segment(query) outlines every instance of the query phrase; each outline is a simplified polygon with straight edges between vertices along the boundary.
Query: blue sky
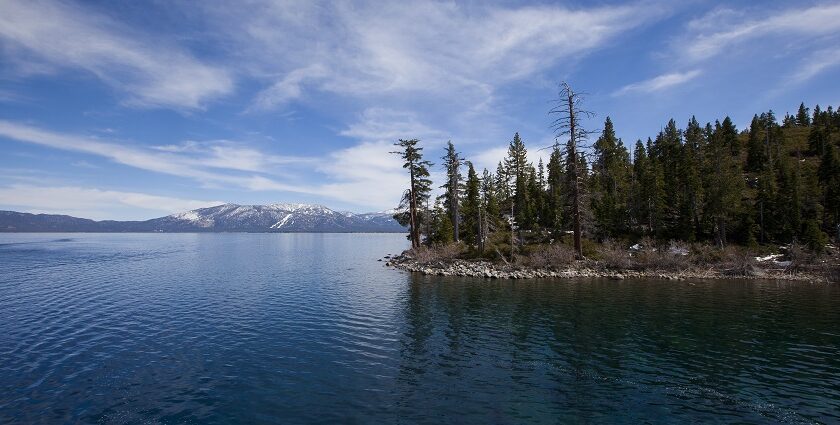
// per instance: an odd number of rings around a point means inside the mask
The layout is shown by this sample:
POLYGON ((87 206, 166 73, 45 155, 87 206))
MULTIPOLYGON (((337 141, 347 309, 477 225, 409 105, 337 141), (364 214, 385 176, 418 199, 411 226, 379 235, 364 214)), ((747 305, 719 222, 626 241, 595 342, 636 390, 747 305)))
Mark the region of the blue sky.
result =
POLYGON ((598 114, 586 125, 597 130, 609 115, 625 145, 656 134, 672 116, 682 127, 693 114, 703 123, 729 115, 742 130, 754 113, 772 109, 781 117, 801 103, 838 106, 840 97, 840 2, 764 2, 662 1, 620 2, 411 2, 219 1, 81 2, 0 0, 0 209, 67 214, 98 219, 144 219, 222 202, 248 203, 311 202, 358 212, 393 208, 407 182, 397 158, 388 153, 397 138, 421 138, 429 158, 437 162, 448 139, 479 167, 495 168, 516 130, 523 136, 534 161, 553 139, 546 113, 560 80, 587 94, 587 106, 598 114))

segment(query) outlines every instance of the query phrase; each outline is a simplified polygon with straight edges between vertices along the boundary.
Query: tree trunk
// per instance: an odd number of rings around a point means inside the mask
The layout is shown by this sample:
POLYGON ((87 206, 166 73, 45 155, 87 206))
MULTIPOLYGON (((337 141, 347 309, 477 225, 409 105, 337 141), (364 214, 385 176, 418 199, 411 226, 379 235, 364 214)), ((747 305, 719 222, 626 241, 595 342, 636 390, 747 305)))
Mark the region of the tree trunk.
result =
POLYGON ((574 100, 571 91, 567 97, 569 112, 570 155, 569 161, 572 161, 573 195, 573 221, 574 249, 578 258, 583 258, 581 235, 580 212, 580 199, 578 163, 576 148, 576 120, 574 106, 574 100))
POLYGON ((417 210, 417 204, 415 186, 415 178, 413 169, 410 169, 410 200, 409 204, 410 214, 410 235, 412 244, 412 248, 417 248, 420 246, 419 241, 419 233, 416 210, 417 210))

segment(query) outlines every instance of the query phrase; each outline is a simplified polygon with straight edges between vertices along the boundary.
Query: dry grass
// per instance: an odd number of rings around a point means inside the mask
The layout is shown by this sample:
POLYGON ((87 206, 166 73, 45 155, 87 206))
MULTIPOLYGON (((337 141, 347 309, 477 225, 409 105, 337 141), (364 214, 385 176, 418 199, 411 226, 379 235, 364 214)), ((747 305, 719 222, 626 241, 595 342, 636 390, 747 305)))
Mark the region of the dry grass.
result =
POLYGON ((745 249, 731 246, 728 246, 722 249, 722 259, 715 267, 726 275, 737 276, 757 276, 761 271, 755 258, 755 254, 745 249))
POLYGON ((405 255, 421 263, 429 263, 439 261, 447 261, 459 258, 464 251, 464 245, 459 243, 450 243, 431 246, 423 246, 406 251, 405 255))
POLYGON ((515 264, 523 266, 527 266, 535 268, 551 268, 564 267, 574 263, 575 259, 574 250, 570 247, 561 243, 546 245, 537 245, 529 247, 529 252, 525 255, 517 255, 515 259, 515 264))
POLYGON ((598 251, 598 264, 605 268, 610 269, 624 270, 629 269, 635 265, 629 251, 618 242, 611 240, 606 240, 600 247, 598 251))

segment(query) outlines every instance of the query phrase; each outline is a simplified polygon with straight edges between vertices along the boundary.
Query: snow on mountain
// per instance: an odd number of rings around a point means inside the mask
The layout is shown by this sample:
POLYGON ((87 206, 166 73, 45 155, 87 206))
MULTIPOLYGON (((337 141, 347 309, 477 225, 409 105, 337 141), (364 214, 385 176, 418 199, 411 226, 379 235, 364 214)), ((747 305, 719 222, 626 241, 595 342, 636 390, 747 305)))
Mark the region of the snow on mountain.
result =
POLYGON ((279 232, 399 232, 405 230, 389 215, 375 213, 365 214, 356 214, 348 212, 338 212, 322 205, 295 203, 278 203, 266 205, 248 205, 226 204, 179 213, 158 219, 150 220, 158 231, 214 231, 279 232))
POLYGON ((360 232, 404 232, 405 228, 401 226, 387 213, 373 213, 359 214, 335 211, 322 205, 291 203, 278 203, 266 205, 249 205, 225 204, 177 213, 164 217, 143 221, 96 221, 66 216, 22 213, 6 211, 0 211, 0 232, 12 232, 21 231, 40 232, 44 231, 95 232, 360 232))

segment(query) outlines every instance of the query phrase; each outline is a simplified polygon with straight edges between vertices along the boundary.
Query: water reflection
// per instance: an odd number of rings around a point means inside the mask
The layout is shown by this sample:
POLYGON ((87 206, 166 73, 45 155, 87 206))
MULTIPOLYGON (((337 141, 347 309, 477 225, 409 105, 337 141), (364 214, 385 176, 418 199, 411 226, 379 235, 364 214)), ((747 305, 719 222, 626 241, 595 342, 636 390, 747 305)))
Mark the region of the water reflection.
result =
POLYGON ((840 421, 840 312, 840 290, 835 286, 744 281, 710 282, 558 281, 510 282, 414 276, 409 278, 405 307, 405 327, 401 339, 399 378, 399 404, 405 416, 434 410, 438 421, 455 423, 470 413, 501 423, 602 421, 636 423, 656 418, 658 422, 725 422, 735 418, 746 422, 829 423, 840 421))

